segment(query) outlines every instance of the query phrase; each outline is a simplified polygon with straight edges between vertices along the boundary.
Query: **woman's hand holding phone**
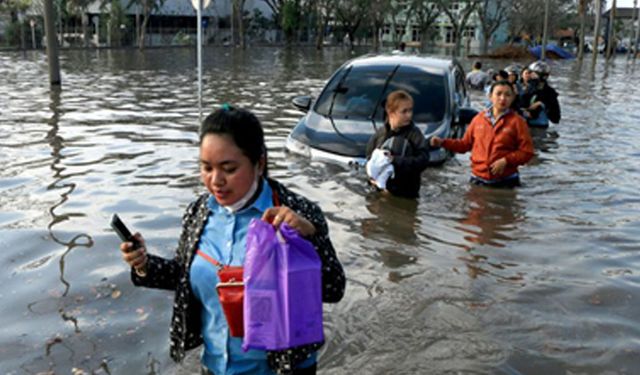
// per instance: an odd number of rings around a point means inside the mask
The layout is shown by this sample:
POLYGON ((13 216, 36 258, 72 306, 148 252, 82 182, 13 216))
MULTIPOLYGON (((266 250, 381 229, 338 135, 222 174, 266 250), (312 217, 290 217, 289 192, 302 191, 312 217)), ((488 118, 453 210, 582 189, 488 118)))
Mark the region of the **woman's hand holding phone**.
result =
POLYGON ((128 241, 120 243, 120 248, 124 261, 134 268, 139 276, 146 276, 146 267, 147 259, 145 241, 140 233, 135 233, 133 237, 136 241, 128 241))
POLYGON ((140 233, 136 233, 133 236, 130 231, 122 221, 117 214, 113 214, 110 225, 123 242, 121 243, 120 248, 123 258, 129 265, 135 269, 137 274, 142 277, 146 276, 146 265, 147 259, 144 239, 140 233))

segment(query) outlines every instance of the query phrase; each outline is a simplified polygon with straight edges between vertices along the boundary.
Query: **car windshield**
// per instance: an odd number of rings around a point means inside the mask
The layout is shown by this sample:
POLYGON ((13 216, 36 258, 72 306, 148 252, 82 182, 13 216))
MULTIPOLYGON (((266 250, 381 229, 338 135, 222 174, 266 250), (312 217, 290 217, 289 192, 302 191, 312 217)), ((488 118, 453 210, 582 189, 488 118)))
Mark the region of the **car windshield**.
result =
POLYGON ((445 81, 445 76, 429 73, 415 67, 391 65, 387 66, 373 66, 345 68, 336 74, 318 99, 315 109, 319 114, 336 118, 370 119, 374 117, 376 121, 382 121, 384 116, 383 99, 392 91, 402 89, 410 93, 414 100, 414 119, 415 123, 438 122, 443 119, 447 105, 447 95, 445 81))

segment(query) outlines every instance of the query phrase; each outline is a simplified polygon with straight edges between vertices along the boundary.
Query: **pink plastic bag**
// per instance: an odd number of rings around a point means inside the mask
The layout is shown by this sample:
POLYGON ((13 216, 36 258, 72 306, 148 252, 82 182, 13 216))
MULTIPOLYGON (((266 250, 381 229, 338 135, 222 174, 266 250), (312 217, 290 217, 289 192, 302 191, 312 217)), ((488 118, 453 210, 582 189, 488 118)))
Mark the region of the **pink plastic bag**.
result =
POLYGON ((281 350, 301 345, 320 342, 324 340, 323 332, 321 274, 321 261, 313 245, 283 222, 277 233, 272 224, 255 219, 251 221, 247 237, 244 271, 245 294, 244 307, 244 328, 243 349, 281 350))

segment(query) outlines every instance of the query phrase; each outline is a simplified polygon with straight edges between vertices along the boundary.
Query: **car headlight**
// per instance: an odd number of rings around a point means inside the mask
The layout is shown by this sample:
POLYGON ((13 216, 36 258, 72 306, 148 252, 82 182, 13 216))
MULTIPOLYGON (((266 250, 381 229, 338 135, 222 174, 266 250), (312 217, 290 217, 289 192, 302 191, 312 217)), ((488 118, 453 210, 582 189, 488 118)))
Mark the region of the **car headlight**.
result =
POLYGON ((301 155, 307 157, 311 157, 311 150, 309 146, 295 139, 290 135, 287 138, 285 145, 286 150, 293 153, 301 155))

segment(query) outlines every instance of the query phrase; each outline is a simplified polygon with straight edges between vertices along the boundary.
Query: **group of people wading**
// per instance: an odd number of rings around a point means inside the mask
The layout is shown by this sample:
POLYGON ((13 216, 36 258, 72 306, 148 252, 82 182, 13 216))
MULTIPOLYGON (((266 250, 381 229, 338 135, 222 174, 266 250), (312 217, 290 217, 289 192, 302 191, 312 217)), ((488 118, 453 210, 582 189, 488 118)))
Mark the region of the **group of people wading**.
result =
MULTIPOLYGON (((489 90, 493 82, 506 81, 512 85, 515 93, 515 97, 510 107, 526 119, 529 126, 536 127, 547 127, 550 122, 557 124, 561 118, 561 113, 556 90, 549 85, 550 66, 544 61, 536 61, 523 68, 515 64, 506 67, 496 72, 490 71, 484 72, 480 61, 474 63, 472 71, 467 74, 466 83, 470 89, 484 90, 489 95, 489 90)), ((487 106, 493 105, 489 99, 487 106)))
MULTIPOLYGON (((242 338, 231 336, 216 290, 219 280, 217 264, 206 259, 214 259, 219 266, 243 266, 246 254, 247 233, 251 219, 265 220, 277 228, 284 222, 312 244, 322 263, 322 302, 335 303, 342 299, 345 291, 346 277, 329 236, 328 225, 320 208, 308 199, 290 190, 268 175, 267 150, 261 123, 255 115, 246 110, 226 105, 205 118, 200 128, 199 159, 201 181, 206 190, 189 205, 183 217, 182 231, 174 257, 166 258, 148 253, 145 240, 139 232, 134 235, 136 241, 123 242, 120 246, 123 258, 131 267, 131 279, 135 285, 175 291, 170 337, 170 356, 180 362, 188 350, 202 345, 201 374, 316 374, 317 353, 323 342, 318 342, 280 350, 242 350, 242 338)), ((428 140, 412 121, 414 100, 408 92, 398 89, 387 96, 385 104, 386 122, 371 138, 367 146, 368 170, 373 183, 396 195, 407 197, 418 197, 421 175, 429 162, 429 151, 439 147, 460 153, 471 151, 471 183, 496 187, 514 187, 520 184, 518 167, 528 162, 535 153, 527 122, 531 125, 548 120, 556 123, 560 118, 557 94, 547 83, 548 64, 537 62, 521 73, 521 79, 510 79, 515 70, 508 70, 507 79, 497 79, 487 85, 490 106, 475 116, 460 139, 432 137, 428 140)), ((483 78, 475 69, 470 75, 469 84, 478 89, 483 78)))
POLYGON ((482 70, 481 62, 476 62, 473 69, 467 76, 466 82, 469 87, 485 91, 487 96, 486 108, 475 116, 460 139, 433 137, 427 139, 412 121, 413 99, 408 92, 401 90, 390 93, 385 103, 386 122, 371 138, 367 147, 367 171, 372 185, 396 195, 417 198, 420 186, 420 174, 428 166, 430 149, 441 147, 451 152, 462 153, 471 152, 471 183, 491 187, 515 187, 520 185, 519 166, 527 163, 534 156, 534 148, 528 127, 547 127, 550 121, 557 124, 560 120, 560 109, 557 92, 548 84, 550 69, 548 64, 542 61, 536 61, 521 71, 514 64, 491 76, 482 70))

